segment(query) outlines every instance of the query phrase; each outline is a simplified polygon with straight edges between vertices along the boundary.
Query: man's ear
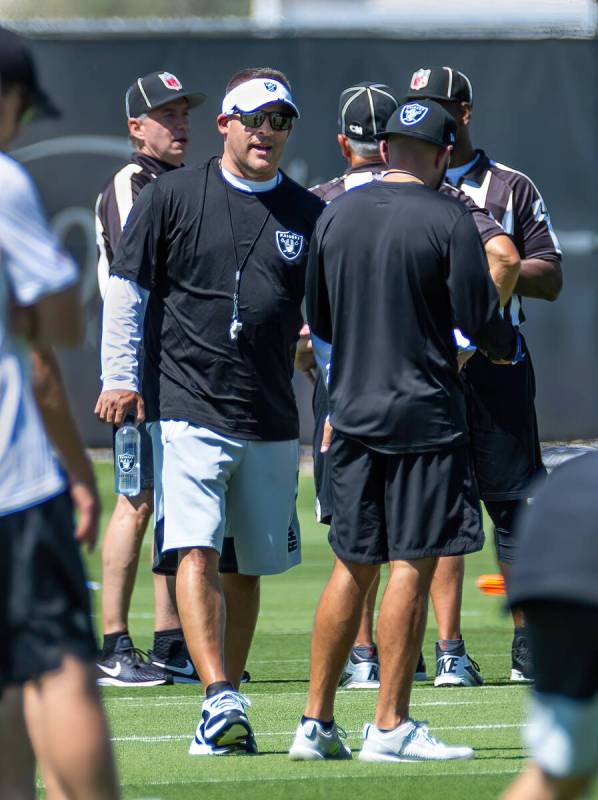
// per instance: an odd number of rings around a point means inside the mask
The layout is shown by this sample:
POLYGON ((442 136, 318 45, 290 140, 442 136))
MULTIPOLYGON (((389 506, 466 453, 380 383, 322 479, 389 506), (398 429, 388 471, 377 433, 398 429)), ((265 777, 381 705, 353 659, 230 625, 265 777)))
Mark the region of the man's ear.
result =
POLYGON ((337 139, 342 156, 347 160, 350 160, 351 156, 351 151, 347 136, 343 134, 337 134, 337 139))
POLYGON ((389 152, 388 139, 382 139, 379 144, 379 151, 382 159, 387 166, 389 165, 389 152))
POLYGON ((468 126, 470 124, 472 116, 472 107, 468 102, 463 101, 460 105, 461 105, 461 121, 464 126, 468 126))
POLYGON ((225 135, 228 133, 228 127, 231 117, 225 114, 219 114, 217 117, 217 127, 220 134, 225 135))
POLYGON ((445 160, 448 162, 452 149, 452 145, 440 147, 437 151, 434 164, 435 168, 440 168, 443 164, 445 160))
POLYGON ((143 128, 143 120, 136 118, 128 118, 128 126, 129 136, 133 139, 137 141, 144 141, 143 128))

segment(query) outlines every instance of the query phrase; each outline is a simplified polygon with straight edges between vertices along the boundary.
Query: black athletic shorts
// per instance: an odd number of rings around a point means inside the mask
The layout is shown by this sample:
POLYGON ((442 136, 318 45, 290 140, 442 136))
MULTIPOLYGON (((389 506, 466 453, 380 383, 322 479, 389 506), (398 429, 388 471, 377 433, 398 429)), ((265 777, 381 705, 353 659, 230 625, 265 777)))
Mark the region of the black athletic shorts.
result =
POLYGON ((545 694, 555 694, 577 700, 588 700, 598 695, 598 607, 585 604, 552 600, 538 600, 520 604, 526 618, 526 627, 534 669, 535 691, 545 694))
MULTIPOLYGON (((151 437, 144 423, 139 423, 138 428, 140 435, 140 481, 141 489, 152 489, 154 485, 153 454, 151 437)), ((114 451, 115 449, 114 439, 119 426, 113 426, 112 447, 114 461, 115 457, 114 451)), ((134 418, 127 418, 127 422, 133 422, 134 418)))
MULTIPOLYGON (((171 550, 163 551, 164 529, 164 519, 160 519, 155 525, 154 530, 154 543, 152 571, 156 574, 171 576, 176 575, 178 564, 178 550, 171 550)), ((238 573, 238 567, 233 537, 225 537, 223 541, 223 549, 219 561, 219 569, 220 573, 238 573)))
POLYGON ((527 498, 530 493, 530 483, 546 472, 542 463, 535 407, 535 379, 532 361, 527 347, 523 341, 526 358, 515 366, 502 366, 493 364, 477 351, 461 371, 468 402, 468 419, 477 481, 482 500, 514 500, 527 498))
POLYGON ((328 392, 323 377, 318 369, 312 401, 315 425, 313 441, 314 477, 316 496, 316 517, 319 522, 330 526, 332 515, 332 503, 330 473, 330 460, 328 452, 324 453, 320 452, 325 421, 328 414, 328 392))
POLYGON ((328 539, 335 554, 344 561, 371 564, 385 563, 391 560, 413 560, 429 557, 461 555, 481 550, 484 540, 480 503, 469 450, 465 447, 415 454, 387 454, 372 450, 361 443, 335 432, 330 450, 333 503, 335 511, 328 539))
POLYGON ((73 510, 69 495, 64 493, 24 510, 0 517, 0 668, 0 686, 19 685, 59 667, 65 655, 71 654, 85 661, 96 659, 97 649, 91 618, 91 612, 86 580, 78 546, 74 538, 73 510))

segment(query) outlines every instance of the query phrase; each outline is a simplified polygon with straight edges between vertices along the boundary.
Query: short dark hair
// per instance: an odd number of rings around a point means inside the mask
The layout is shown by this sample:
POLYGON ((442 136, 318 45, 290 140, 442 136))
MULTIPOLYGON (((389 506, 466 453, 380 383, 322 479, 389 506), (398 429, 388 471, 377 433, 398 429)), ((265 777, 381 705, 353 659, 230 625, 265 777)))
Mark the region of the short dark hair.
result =
POLYGON ((289 79, 280 71, 276 69, 268 67, 262 68, 255 68, 249 67, 239 71, 232 76, 226 85, 225 94, 227 94, 237 86, 252 79, 267 78, 277 81, 282 84, 290 91, 291 87, 289 79))

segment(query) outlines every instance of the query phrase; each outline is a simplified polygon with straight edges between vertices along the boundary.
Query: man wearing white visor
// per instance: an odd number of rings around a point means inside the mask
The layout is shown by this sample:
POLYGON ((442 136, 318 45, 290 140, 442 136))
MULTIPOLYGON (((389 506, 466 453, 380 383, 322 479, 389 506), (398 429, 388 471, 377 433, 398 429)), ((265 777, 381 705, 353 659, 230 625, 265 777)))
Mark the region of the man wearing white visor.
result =
POLYGON ((301 310, 309 239, 324 203, 278 170, 298 110, 285 75, 273 69, 247 69, 235 75, 228 84, 217 124, 224 141, 223 155, 198 168, 182 168, 165 174, 142 190, 130 215, 112 265, 104 309, 102 360, 104 388, 118 380, 122 393, 101 393, 96 410, 101 420, 120 422, 128 410, 151 423, 157 498, 163 498, 164 551, 178 551, 177 601, 185 638, 206 693, 197 730, 189 751, 192 755, 255 753, 256 745, 245 710, 249 701, 237 692, 258 616, 260 575, 281 573, 300 562, 300 540, 295 508, 298 461, 298 416, 291 383, 295 348, 302 322, 301 310), (137 349, 143 327, 145 355, 142 398, 138 392, 137 349))

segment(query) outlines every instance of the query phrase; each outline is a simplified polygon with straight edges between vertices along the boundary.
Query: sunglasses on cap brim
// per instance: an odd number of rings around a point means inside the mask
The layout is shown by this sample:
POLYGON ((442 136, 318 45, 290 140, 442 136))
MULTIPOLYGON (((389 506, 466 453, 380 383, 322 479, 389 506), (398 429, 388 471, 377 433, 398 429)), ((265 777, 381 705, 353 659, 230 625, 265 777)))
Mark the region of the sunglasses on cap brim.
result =
POLYGON ((287 131, 291 129, 294 117, 292 114, 287 114, 276 111, 265 111, 260 109, 250 112, 244 112, 237 110, 232 116, 237 117, 244 126, 249 128, 256 129, 262 126, 267 117, 273 131, 287 131))

